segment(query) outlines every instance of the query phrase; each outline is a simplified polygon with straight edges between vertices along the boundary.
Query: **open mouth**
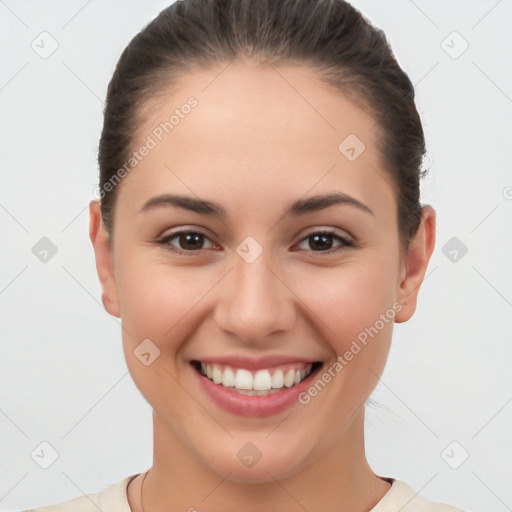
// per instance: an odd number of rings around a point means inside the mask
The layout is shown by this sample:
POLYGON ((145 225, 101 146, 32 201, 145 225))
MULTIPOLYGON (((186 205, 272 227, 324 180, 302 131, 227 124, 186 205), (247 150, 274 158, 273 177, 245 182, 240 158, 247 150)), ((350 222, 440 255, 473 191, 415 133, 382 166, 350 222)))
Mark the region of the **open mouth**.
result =
POLYGON ((292 363, 255 371, 223 364, 205 363, 194 359, 191 363, 197 372, 214 383, 237 393, 248 396, 262 396, 280 392, 293 387, 305 380, 318 371, 322 364, 321 362, 305 363, 292 363))

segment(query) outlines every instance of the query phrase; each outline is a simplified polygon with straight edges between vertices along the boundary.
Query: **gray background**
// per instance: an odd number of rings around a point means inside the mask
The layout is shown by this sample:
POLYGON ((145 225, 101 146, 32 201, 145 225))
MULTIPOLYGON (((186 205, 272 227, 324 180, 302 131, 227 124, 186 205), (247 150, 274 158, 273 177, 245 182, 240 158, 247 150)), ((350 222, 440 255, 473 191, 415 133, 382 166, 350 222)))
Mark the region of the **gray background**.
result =
MULTIPOLYGON (((88 203, 93 197, 97 176, 96 153, 102 120, 102 102, 117 59, 128 41, 169 2, 165 1, 0 0, 0 41, 3 55, 0 71, 0 109, 2 150, 0 200, 0 346, 0 511, 40 506, 101 490, 113 482, 147 469, 152 463, 151 410, 131 380, 122 354, 120 322, 104 310, 88 232, 88 203), (41 262, 32 249, 46 236, 58 251, 41 262), (52 39, 59 45, 53 54, 42 59, 41 52, 51 50, 52 39), (59 456, 50 466, 52 449, 40 443, 49 443, 59 456)), ((382 407, 369 407, 366 428, 368 457, 376 474, 403 479, 426 497, 482 512, 512 510, 512 390, 511 381, 512 245, 511 241, 512 181, 510 158, 512 107, 511 33, 512 1, 359 0, 351 2, 386 33, 400 62, 416 86, 417 102, 426 133, 430 172, 423 184, 423 201, 432 204, 438 213, 437 244, 419 299, 418 311, 410 322, 396 326, 388 365, 373 397, 382 407)))

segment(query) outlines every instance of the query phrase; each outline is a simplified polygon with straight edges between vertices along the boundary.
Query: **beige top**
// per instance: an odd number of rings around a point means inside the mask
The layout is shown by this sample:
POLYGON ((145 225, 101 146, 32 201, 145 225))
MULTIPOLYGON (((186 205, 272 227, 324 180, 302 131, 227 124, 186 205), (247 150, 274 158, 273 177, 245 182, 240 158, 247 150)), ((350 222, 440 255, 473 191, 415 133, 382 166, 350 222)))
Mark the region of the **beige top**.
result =
MULTIPOLYGON (((99 512, 131 512, 127 496, 127 489, 129 482, 139 474, 135 474, 110 485, 101 492, 78 497, 71 500, 52 505, 30 510, 24 512, 99 512)), ((385 478, 392 484, 389 490, 370 512, 466 512, 461 509, 441 503, 434 503, 418 495, 408 484, 403 481, 390 478, 385 478)))

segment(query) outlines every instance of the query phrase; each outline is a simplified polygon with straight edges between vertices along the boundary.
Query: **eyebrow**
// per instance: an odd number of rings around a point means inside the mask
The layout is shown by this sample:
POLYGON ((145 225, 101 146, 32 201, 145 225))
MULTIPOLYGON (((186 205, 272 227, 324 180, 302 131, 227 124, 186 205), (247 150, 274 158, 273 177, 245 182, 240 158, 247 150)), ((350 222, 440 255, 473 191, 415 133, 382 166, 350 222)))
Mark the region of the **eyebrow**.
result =
MULTIPOLYGON (((162 194, 151 198, 145 202, 139 212, 146 212, 161 207, 166 207, 171 206, 176 207, 201 214, 213 216, 223 219, 227 218, 228 214, 226 209, 217 202, 182 195, 166 194, 162 194)), ((335 192, 326 194, 313 196, 305 199, 297 200, 287 207, 284 212, 283 217, 287 215, 300 216, 313 212, 319 211, 335 205, 347 205, 355 207, 369 214, 374 215, 373 211, 366 205, 357 199, 343 192, 335 192)))

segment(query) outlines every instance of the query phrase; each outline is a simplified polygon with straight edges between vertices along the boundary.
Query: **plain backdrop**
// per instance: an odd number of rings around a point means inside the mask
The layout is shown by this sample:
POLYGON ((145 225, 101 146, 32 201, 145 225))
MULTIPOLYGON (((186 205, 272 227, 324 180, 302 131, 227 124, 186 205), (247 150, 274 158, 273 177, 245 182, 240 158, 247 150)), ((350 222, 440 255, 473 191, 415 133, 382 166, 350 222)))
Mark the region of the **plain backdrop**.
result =
MULTIPOLYGON (((0 0, 0 123, 2 147, 0 193, 0 511, 24 510, 103 490, 109 484, 149 468, 152 462, 152 411, 130 379, 122 351, 120 321, 105 312, 88 232, 88 205, 97 182, 96 151, 102 123, 102 110, 108 82, 123 48, 138 31, 168 5, 169 1, 0 0), (56 252, 44 263, 36 254, 43 237, 49 238, 56 252), (36 456, 44 450, 45 462, 36 456)), ((512 176, 510 159, 512 110, 512 0, 391 0, 353 0, 352 4, 385 32, 399 61, 416 87, 417 103, 427 137, 429 174, 422 184, 422 201, 433 205, 438 214, 437 243, 419 298, 417 313, 408 323, 396 325, 388 364, 372 398, 381 405, 367 408, 366 436, 368 457, 376 474, 403 479, 424 496, 478 512, 504 512, 512 509, 512 337, 511 330, 512 308, 512 176)))

